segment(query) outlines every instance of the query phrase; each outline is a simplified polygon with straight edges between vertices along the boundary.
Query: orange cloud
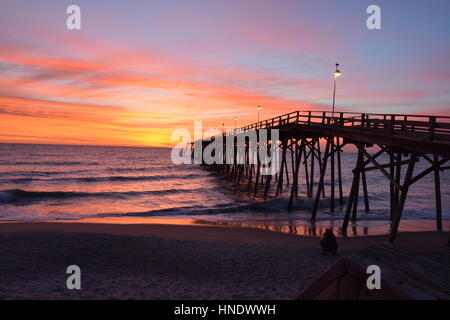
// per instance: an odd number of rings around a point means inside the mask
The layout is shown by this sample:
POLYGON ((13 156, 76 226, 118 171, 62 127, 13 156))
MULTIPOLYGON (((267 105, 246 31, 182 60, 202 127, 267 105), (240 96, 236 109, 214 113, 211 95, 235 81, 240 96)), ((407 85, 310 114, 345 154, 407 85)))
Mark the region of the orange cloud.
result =
POLYGON ((194 120, 205 120, 205 128, 221 127, 223 121, 228 126, 236 114, 240 123, 254 122, 256 105, 264 105, 264 113, 273 115, 289 110, 296 102, 263 92, 257 88, 271 82, 291 81, 268 74, 229 68, 216 68, 210 71, 207 65, 196 68, 186 63, 164 58, 157 54, 112 52, 101 60, 72 59, 46 56, 41 53, 26 54, 17 44, 9 48, 6 43, 7 50, 0 54, 0 58, 8 72, 0 74, 0 84, 10 90, 0 90, 0 120, 14 121, 14 124, 1 128, 4 133, 0 141, 79 143, 89 144, 170 145, 170 131, 179 127, 191 128, 194 120), (251 88, 234 83, 236 79, 257 85, 251 88), (204 79, 204 73, 214 80, 204 79))

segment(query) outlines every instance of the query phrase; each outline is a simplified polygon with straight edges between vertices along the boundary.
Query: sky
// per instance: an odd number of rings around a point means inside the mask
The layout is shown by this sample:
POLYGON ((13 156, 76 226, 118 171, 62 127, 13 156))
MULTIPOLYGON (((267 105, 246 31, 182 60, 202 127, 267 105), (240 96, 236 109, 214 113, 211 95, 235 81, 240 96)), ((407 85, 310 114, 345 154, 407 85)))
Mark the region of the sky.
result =
POLYGON ((450 115, 450 1, 362 0, 177 0, 156 1, 148 0, 92 0, 48 1, 0 0, 0 142, 99 145, 151 146, 170 146, 178 143, 171 140, 172 130, 179 128, 193 129, 194 120, 203 120, 203 128, 233 128, 235 116, 239 127, 257 121, 257 105, 263 106, 259 116, 263 119, 298 110, 331 110, 334 64, 339 61, 342 75, 337 84, 336 111, 450 115), (81 7, 81 30, 69 30, 66 26, 66 8, 73 3, 81 7), (374 3, 381 8, 381 30, 368 30, 366 8, 374 3))

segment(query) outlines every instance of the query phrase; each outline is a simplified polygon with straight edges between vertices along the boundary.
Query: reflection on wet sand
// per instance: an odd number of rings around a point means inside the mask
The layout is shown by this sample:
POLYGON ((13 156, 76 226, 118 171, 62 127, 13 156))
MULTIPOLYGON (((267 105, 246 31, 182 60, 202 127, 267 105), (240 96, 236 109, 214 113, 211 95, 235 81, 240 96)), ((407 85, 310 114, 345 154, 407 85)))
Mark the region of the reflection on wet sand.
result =
MULTIPOLYGON (((277 225, 262 223, 259 224, 255 223, 240 222, 218 221, 197 220, 197 224, 202 224, 215 225, 235 227, 246 228, 254 228, 263 230, 267 231, 287 233, 300 235, 307 236, 320 236, 324 233, 326 229, 333 229, 335 234, 340 234, 340 227, 333 227, 322 225, 319 226, 312 223, 309 226, 301 224, 277 225)), ((362 236, 369 235, 369 226, 352 226, 351 232, 347 232, 347 236, 362 236)))
MULTIPOLYGON (((222 226, 242 228, 250 228, 268 231, 285 233, 297 235, 319 237, 324 233, 326 229, 332 229, 335 235, 339 237, 351 237, 377 235, 385 235, 389 234, 390 228, 390 221, 385 220, 367 221, 359 221, 350 225, 345 236, 341 234, 340 222, 335 220, 325 220, 314 222, 302 220, 262 220, 232 221, 208 220, 203 217, 200 219, 180 217, 166 217, 162 218, 156 217, 103 217, 101 218, 93 218, 73 220, 58 220, 34 221, 34 223, 56 222, 61 223, 82 223, 105 224, 150 224, 173 225, 195 225, 200 227, 203 225, 222 226)), ((403 232, 426 231, 435 231, 436 226, 434 220, 404 220, 398 229, 403 232)), ((446 231, 450 227, 450 220, 444 220, 444 227, 446 231)), ((0 224, 16 223, 18 221, 2 221, 0 224)))
MULTIPOLYGON (((326 229, 332 229, 335 235, 342 237, 350 237, 374 235, 380 235, 389 234, 390 228, 390 221, 366 221, 365 224, 359 223, 355 223, 351 225, 346 234, 342 234, 339 221, 321 221, 317 222, 299 221, 249 221, 251 222, 229 221, 196 220, 196 223, 201 224, 248 228, 252 228, 275 232, 279 232, 307 236, 320 236, 324 233, 326 229)), ((399 231, 411 232, 412 231, 432 231, 435 227, 433 221, 413 220, 405 220, 399 231)))

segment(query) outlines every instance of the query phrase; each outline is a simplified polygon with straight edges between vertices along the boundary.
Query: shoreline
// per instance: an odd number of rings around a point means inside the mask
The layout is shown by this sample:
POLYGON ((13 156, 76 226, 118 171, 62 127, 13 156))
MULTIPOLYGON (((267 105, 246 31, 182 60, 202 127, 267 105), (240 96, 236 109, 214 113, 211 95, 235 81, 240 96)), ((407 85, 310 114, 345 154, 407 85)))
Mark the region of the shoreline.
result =
MULTIPOLYGON (((16 221, 0 222, 0 234, 32 231, 43 232, 53 232, 107 234, 129 236, 142 236, 168 239, 207 242, 211 242, 264 244, 300 247, 317 247, 320 233, 305 235, 240 225, 240 226, 200 222, 193 219, 176 219, 164 218, 160 219, 146 218, 94 218, 96 219, 45 221, 34 221, 20 222, 16 221)), ((408 250, 423 251, 450 251, 450 247, 446 246, 450 233, 445 229, 441 231, 399 231, 395 244, 408 250)), ((337 237, 340 247, 346 249, 361 249, 388 240, 388 234, 363 235, 343 237, 337 237)))
MULTIPOLYGON (((341 220, 321 220, 314 222, 299 219, 283 220, 285 219, 275 220, 270 219, 264 220, 249 219, 244 221, 233 221, 219 220, 204 218, 172 217, 112 217, 90 218, 67 220, 31 220, 27 221, 19 220, 12 220, 0 221, 0 225, 5 224, 48 223, 102 224, 133 225, 169 225, 192 226, 217 226, 237 228, 252 229, 310 237, 318 237, 328 228, 332 229, 336 236, 340 238, 375 236, 379 236, 388 235, 390 231, 390 220, 361 220, 354 222, 350 221, 347 233, 345 236, 340 233, 341 220)), ((436 221, 429 219, 405 220, 401 221, 399 228, 399 233, 410 232, 431 232, 436 231, 436 221)), ((443 220, 443 232, 450 230, 450 220, 443 220)))

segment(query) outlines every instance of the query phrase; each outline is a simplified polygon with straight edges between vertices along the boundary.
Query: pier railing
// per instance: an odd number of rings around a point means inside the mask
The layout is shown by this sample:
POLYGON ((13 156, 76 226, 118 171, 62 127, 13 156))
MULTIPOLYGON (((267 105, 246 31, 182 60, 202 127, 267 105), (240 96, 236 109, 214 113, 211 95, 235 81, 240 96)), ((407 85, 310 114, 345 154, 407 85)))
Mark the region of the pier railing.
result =
POLYGON ((450 140, 450 116, 418 115, 392 114, 362 113, 343 112, 315 111, 296 111, 285 114, 236 129, 228 130, 226 134, 237 134, 252 130, 279 128, 290 127, 294 125, 304 125, 352 129, 358 128, 361 132, 372 129, 381 130, 388 135, 393 135, 397 133, 419 133, 422 137, 425 133, 427 139, 431 140, 437 137, 450 140))

